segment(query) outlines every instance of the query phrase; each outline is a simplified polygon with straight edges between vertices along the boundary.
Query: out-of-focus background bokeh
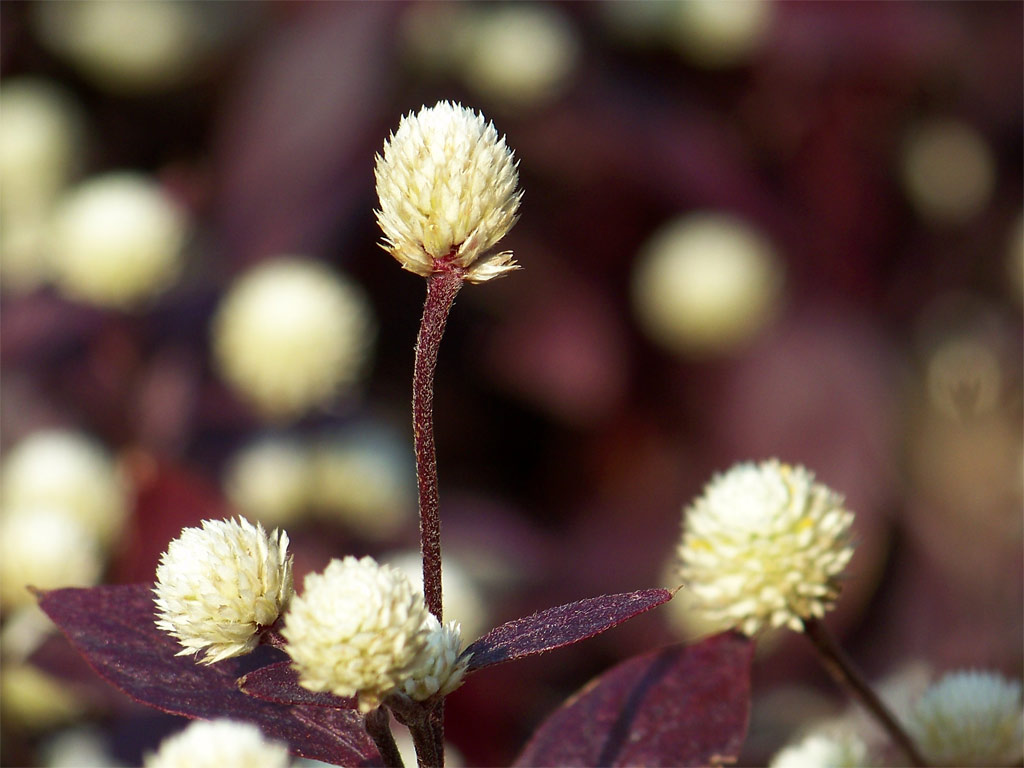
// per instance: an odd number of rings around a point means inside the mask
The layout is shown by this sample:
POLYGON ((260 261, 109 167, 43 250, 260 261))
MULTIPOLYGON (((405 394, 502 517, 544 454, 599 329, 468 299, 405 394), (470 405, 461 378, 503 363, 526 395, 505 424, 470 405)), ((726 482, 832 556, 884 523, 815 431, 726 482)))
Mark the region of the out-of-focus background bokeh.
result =
MULTIPOLYGON (((418 563, 409 406, 413 346, 425 285, 377 247, 373 157, 402 114, 447 98, 483 111, 516 152, 524 195, 521 220, 505 241, 525 269, 459 295, 441 352, 435 396, 448 616, 461 619, 469 640, 501 621, 584 596, 676 583, 671 568, 683 510, 713 475, 739 461, 773 457, 806 464, 856 511, 857 552, 830 625, 897 707, 942 670, 969 666, 1022 675, 1022 160, 1022 4, 1012 3, 623 2, 578 4, 91 1, 0 4, 0 220, 2 481, 0 549, 3 765, 134 765, 182 721, 136 705, 98 680, 53 634, 24 587, 150 581, 159 555, 184 525, 238 513, 290 531, 299 576, 347 553, 418 563)), ((507 764, 535 724, 589 678, 628 655, 701 634, 686 613, 685 589, 672 604, 577 647, 478 674, 448 700, 448 737, 468 765, 507 764)), ((761 641, 746 764, 762 764, 800 729, 845 707, 801 637, 784 634, 761 641)))

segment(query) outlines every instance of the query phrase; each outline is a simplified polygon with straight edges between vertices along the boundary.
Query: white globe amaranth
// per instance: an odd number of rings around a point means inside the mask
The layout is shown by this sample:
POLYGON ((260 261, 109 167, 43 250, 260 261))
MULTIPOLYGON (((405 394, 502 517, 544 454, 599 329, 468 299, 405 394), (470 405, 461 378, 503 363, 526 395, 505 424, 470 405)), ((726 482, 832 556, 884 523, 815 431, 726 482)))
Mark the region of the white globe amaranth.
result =
POLYGON ((326 691, 342 697, 356 697, 360 711, 367 712, 378 706, 390 694, 406 691, 407 684, 413 693, 424 693, 432 684, 431 679, 436 678, 440 689, 448 682, 439 672, 438 659, 444 659, 451 642, 450 635, 437 635, 438 625, 426 608, 423 598, 404 573, 367 557, 359 559, 349 556, 343 560, 333 559, 322 574, 313 573, 306 577, 302 594, 296 597, 286 617, 282 633, 302 686, 313 691, 326 691))
POLYGON ((254 525, 243 518, 228 520, 205 520, 200 527, 185 528, 163 554, 156 572, 155 601, 158 627, 174 636, 183 647, 177 655, 205 653, 198 661, 208 664, 250 652, 259 644, 262 630, 274 624, 293 596, 292 558, 287 551, 289 541, 286 533, 276 529, 268 535, 259 523, 254 525))
POLYGON ((455 267, 462 271, 469 282, 484 282, 519 268, 510 251, 489 253, 516 221, 522 194, 518 189, 517 164, 505 141, 482 115, 460 105, 445 101, 404 116, 376 158, 375 175, 380 207, 375 214, 384 235, 382 246, 407 270, 426 276, 455 267))
POLYGON ((769 0, 680 0, 674 3, 664 3, 674 10, 668 32, 678 49, 691 63, 706 69, 718 69, 740 65, 750 58, 767 39, 775 13, 774 4, 769 0))
MULTIPOLYGON (((492 626, 486 599, 482 587, 468 567, 466 558, 452 548, 446 548, 442 572, 442 591, 444 598, 444 617, 458 621, 463 634, 470 638, 477 638, 492 626)), ((381 561, 405 572, 416 590, 422 591, 423 582, 422 557, 418 549, 408 549, 385 554, 381 561)))
POLYGON ((771 760, 768 768, 864 768, 870 764, 867 744, 857 735, 850 733, 833 734, 829 733, 811 733, 799 741, 780 750, 771 760))
POLYGON ((48 270, 52 281, 60 291, 71 298, 105 308, 131 309, 164 291, 177 279, 183 265, 183 251, 189 232, 189 219, 185 211, 150 177, 135 172, 114 172, 89 179, 68 190, 53 210, 48 247, 48 270))
POLYGON ((851 527, 854 515, 844 508, 843 497, 814 480, 813 474, 804 468, 770 460, 757 464, 745 462, 714 478, 685 513, 683 537, 678 549, 681 579, 696 598, 696 607, 710 623, 723 629, 736 628, 751 636, 766 628, 785 626, 802 632, 804 619, 821 618, 839 596, 839 578, 852 556, 851 527))
POLYGON ((266 738, 255 724, 222 718, 208 721, 195 720, 181 731, 163 740, 157 751, 146 755, 143 764, 145 768, 286 768, 290 763, 288 746, 283 742, 266 738))
POLYGON ((239 511, 267 525, 278 526, 297 521, 310 504, 311 465, 309 452, 305 445, 296 440, 285 437, 267 436, 245 446, 231 458, 225 473, 224 487, 229 500, 239 511))
POLYGON ((1006 679, 997 673, 979 670, 964 670, 949 673, 928 689, 912 707, 907 718, 908 731, 930 765, 957 766, 1006 766, 1019 764, 1024 754, 1024 711, 1022 707, 1022 688, 1019 682, 1006 679))
POLYGON ((678 353, 724 353, 735 349, 751 339, 773 319, 779 308, 784 280, 784 268, 768 238, 756 228, 741 218, 721 212, 703 211, 674 219, 656 231, 638 253, 632 279, 632 305, 639 324, 649 337, 667 350, 678 353))
POLYGON ((37 601, 27 587, 45 590, 58 588, 91 586, 99 582, 104 564, 96 538, 82 522, 57 508, 41 506, 5 507, 0 512, 0 603, 5 609, 33 604, 37 601))
POLYGON ((368 299, 359 287, 318 261, 297 257, 281 257, 259 264, 237 279, 223 299, 213 322, 213 353, 220 375, 268 420, 291 420, 314 408, 327 405, 336 395, 351 388, 362 378, 375 336, 375 324, 368 299))
POLYGON ((7 508, 48 507, 76 520, 103 545, 108 545, 120 535, 128 513, 128 483, 105 447, 86 435, 72 430, 48 429, 33 432, 14 445, 5 455, 0 473, 0 506, 7 508))
POLYGON ((452 620, 443 625, 432 614, 428 614, 427 621, 429 632, 427 640, 428 650, 425 663, 416 668, 403 685, 403 692, 411 698, 418 701, 425 700, 435 695, 446 696, 462 684, 472 654, 460 658, 462 648, 461 627, 458 621, 452 620))

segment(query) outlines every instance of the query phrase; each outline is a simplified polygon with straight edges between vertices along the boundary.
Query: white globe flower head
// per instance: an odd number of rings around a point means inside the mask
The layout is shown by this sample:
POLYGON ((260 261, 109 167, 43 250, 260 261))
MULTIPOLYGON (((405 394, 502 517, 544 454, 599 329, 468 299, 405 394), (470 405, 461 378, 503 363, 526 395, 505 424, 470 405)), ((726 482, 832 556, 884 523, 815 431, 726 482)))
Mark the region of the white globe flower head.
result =
POLYGON ((203 521, 201 528, 185 528, 164 553, 156 572, 155 599, 158 627, 174 636, 184 648, 177 655, 205 653, 200 662, 208 664, 250 652, 259 644, 263 629, 272 626, 292 598, 292 557, 286 553, 289 541, 286 533, 276 529, 268 535, 260 524, 253 525, 241 517, 233 520, 203 521))
POLYGON ((844 509, 843 497, 816 481, 809 470, 771 460, 759 464, 743 463, 714 478, 685 514, 683 539, 678 549, 681 578, 698 602, 697 607, 709 622, 724 629, 734 627, 751 636, 768 627, 786 626, 802 632, 804 619, 821 618, 839 595, 839 578, 853 554, 850 532, 854 514, 844 509))
POLYGON ((294 257, 282 257, 259 264, 236 281, 223 300, 213 323, 213 354, 221 374, 228 383, 249 400, 266 419, 293 420, 314 407, 326 405, 340 391, 350 388, 362 377, 376 331, 370 305, 362 290, 318 261, 294 257))
POLYGON ((246 446, 231 458, 223 483, 228 497, 237 509, 267 525, 283 525, 297 520, 309 506, 311 471, 310 454, 303 444, 289 438, 270 436, 261 439, 246 446))
POLYGON ((49 247, 49 269, 55 286, 67 296, 105 308, 129 309, 162 292, 176 279, 182 267, 184 247, 190 223, 185 211, 171 199, 155 180, 138 173, 117 172, 90 179, 68 191, 53 211, 49 247))
POLYGON ((326 691, 342 697, 357 697, 359 709, 365 713, 377 707, 388 696, 399 691, 426 697, 439 690, 448 690, 449 677, 463 674, 454 669, 456 658, 445 673, 450 649, 458 644, 456 629, 440 628, 426 608, 423 598, 403 572, 375 562, 372 558, 349 558, 332 560, 323 573, 306 576, 303 593, 295 598, 287 615, 282 632, 302 685, 311 691, 326 691))
POLYGON ((35 599, 27 587, 46 590, 74 586, 90 586, 98 583, 103 569, 103 561, 96 539, 82 522, 56 508, 39 506, 5 507, 0 518, 0 603, 6 608, 35 604, 35 599))
MULTIPOLYGON (((442 592, 444 596, 444 616, 458 620, 464 634, 472 639, 478 637, 491 626, 487 603, 481 586, 460 556, 447 549, 445 553, 442 574, 442 592)), ((418 548, 385 554, 382 561, 405 572, 416 590, 422 591, 423 583, 422 558, 418 548)))
POLYGON ((425 663, 416 668, 403 685, 403 692, 414 700, 421 701, 435 695, 446 696, 462 684, 471 654, 460 658, 462 647, 460 623, 453 620, 442 626, 433 614, 428 614, 427 621, 429 632, 427 639, 428 652, 425 663))
POLYGON ((860 737, 850 733, 834 734, 812 733, 796 743, 786 747, 775 755, 770 764, 770 768, 864 768, 869 765, 867 745, 860 737))
POLYGON ((966 670, 949 673, 927 691, 912 708, 908 718, 908 729, 929 764, 949 766, 1006 766, 1019 764, 1024 754, 1024 711, 1022 707, 1022 688, 1019 682, 1009 680, 996 673, 977 670, 966 670))
POLYGON ((469 282, 484 282, 519 268, 509 251, 493 254, 489 252, 516 222, 522 194, 518 189, 517 164, 505 141, 481 114, 447 101, 405 115, 376 158, 375 175, 380 208, 375 214, 385 237, 382 245, 407 270, 425 276, 458 268, 469 282))
POLYGON ((144 768, 285 768, 290 764, 288 746, 283 742, 266 738, 255 724, 226 719, 207 721, 195 720, 178 733, 163 740, 156 753, 148 754, 143 761, 144 768))
POLYGON ((7 508, 48 507, 76 520, 103 545, 108 545, 120 534, 128 512, 128 484, 107 450, 100 444, 86 435, 71 430, 51 429, 34 432, 17 443, 5 456, 1 475, 0 505, 7 508))
POLYGON ((774 15, 773 3, 768 0, 682 0, 670 5, 675 12, 669 32, 680 52, 692 63, 706 69, 726 68, 742 64, 752 56, 767 38, 774 15))

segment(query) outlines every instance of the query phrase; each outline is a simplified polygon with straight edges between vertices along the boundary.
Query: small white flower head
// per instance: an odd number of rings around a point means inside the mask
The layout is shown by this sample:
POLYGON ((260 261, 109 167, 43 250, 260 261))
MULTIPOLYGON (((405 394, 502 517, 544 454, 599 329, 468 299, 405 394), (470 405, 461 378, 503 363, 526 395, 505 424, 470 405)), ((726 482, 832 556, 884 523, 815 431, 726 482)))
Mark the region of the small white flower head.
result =
POLYGON ((145 756, 144 768, 286 768, 289 764, 288 746, 283 742, 266 738, 257 726, 251 723, 222 719, 207 721, 195 720, 178 733, 163 740, 157 752, 145 756))
POLYGON ((407 270, 425 276, 450 269, 463 270, 465 279, 481 283, 519 268, 509 251, 493 254, 489 252, 515 223, 522 194, 518 189, 517 163, 504 140, 481 114, 447 101, 405 115, 376 158, 375 175, 380 208, 375 214, 385 237, 382 245, 407 270))
POLYGON ((269 436, 249 444, 233 456, 225 473, 224 485, 227 496, 233 505, 247 516, 270 526, 280 526, 296 521, 309 506, 311 471, 310 457, 305 445, 285 437, 269 436))
POLYGON ((436 695, 446 696, 461 685, 471 656, 460 659, 461 645, 461 628, 458 622, 453 620, 442 626, 435 616, 429 613, 426 621, 430 631, 427 639, 428 651, 424 663, 415 670, 403 685, 403 691, 412 699, 421 701, 436 695))
POLYGON ((977 670, 950 672, 927 691, 912 708, 908 720, 908 729, 929 764, 951 766, 1006 766, 1018 764, 1024 755, 1024 718, 1021 683, 1004 678, 996 673, 977 670))
POLYGON ((809 470, 771 460, 759 464, 743 463, 714 478, 685 514, 683 539, 678 549, 681 579, 695 596, 708 621, 724 629, 737 628, 751 636, 766 628, 785 626, 801 632, 804 618, 821 618, 839 594, 839 577, 854 553, 849 534, 854 515, 843 507, 843 497, 816 481, 809 470))
POLYGON ((746 343, 766 327, 778 312, 784 280, 784 268, 772 244, 763 232, 741 218, 720 212, 704 211, 674 219, 655 232, 637 255, 632 281, 632 305, 639 324, 648 336, 667 350, 678 353, 727 353, 746 343))
POLYGON ((59 509, 37 506, 13 508, 4 507, 0 516, 0 604, 7 608, 33 604, 36 598, 27 590, 28 586, 46 590, 74 586, 90 586, 98 582, 103 569, 103 561, 95 538, 83 523, 59 509))
POLYGON ((333 559, 322 574, 312 573, 305 578, 303 593, 295 598, 287 615, 282 633, 287 641, 287 650, 300 677, 300 684, 312 691, 326 691, 343 697, 357 697, 360 711, 367 712, 375 708, 389 695, 402 690, 409 680, 429 677, 438 649, 431 642, 433 628, 423 598, 404 573, 387 565, 381 566, 371 558, 347 557, 343 560, 333 559))
POLYGON ((867 745, 861 738, 851 733, 834 734, 812 733, 796 743, 786 747, 776 754, 770 764, 770 768, 864 768, 869 765, 867 745))
POLYGON ((92 438, 75 431, 52 429, 34 432, 17 443, 4 457, 0 479, 0 503, 5 509, 46 507, 78 520, 100 544, 107 545, 120 534, 128 512, 128 492, 127 483, 107 450, 92 438))
POLYGON ((274 420, 293 420, 313 408, 328 404, 339 391, 349 388, 361 379, 376 331, 368 300, 355 284, 331 271, 325 264, 309 259, 283 257, 259 264, 236 281, 222 301, 213 323, 213 353, 220 373, 229 384, 250 401, 264 417, 274 420))
POLYGON ((128 309, 166 290, 177 277, 181 269, 189 224, 186 214, 153 179, 137 173, 119 172, 90 179, 68 191, 54 210, 49 241, 49 265, 52 279, 59 290, 69 297, 106 308, 128 309))
POLYGON ((362 537, 374 540, 392 540, 415 516, 416 503, 415 474, 412 455, 403 439, 380 424, 367 422, 324 434, 314 445, 311 454, 311 492, 314 506, 321 515, 362 537))
POLYGON ((269 536, 260 524, 253 525, 241 517, 235 520, 203 521, 202 527, 185 528, 179 537, 170 543, 157 568, 155 589, 158 627, 174 636, 184 648, 176 655, 186 655, 206 651, 200 662, 208 664, 250 652, 258 645, 262 629, 273 624, 292 597, 292 557, 286 553, 289 541, 286 532, 275 530, 269 536))
POLYGON ((770 0, 684 0, 668 5, 675 11, 668 31, 680 53, 696 66, 708 69, 719 69, 740 65, 750 58, 765 41, 773 20, 775 10, 770 0))

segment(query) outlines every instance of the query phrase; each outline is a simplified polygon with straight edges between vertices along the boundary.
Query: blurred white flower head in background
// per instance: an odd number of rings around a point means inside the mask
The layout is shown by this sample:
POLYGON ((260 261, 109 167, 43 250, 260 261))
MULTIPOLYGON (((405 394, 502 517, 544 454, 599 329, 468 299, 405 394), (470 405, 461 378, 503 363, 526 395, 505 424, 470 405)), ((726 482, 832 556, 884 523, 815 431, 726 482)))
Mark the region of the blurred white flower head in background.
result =
POLYGON ((504 139, 482 115, 460 105, 444 101, 403 116, 396 131, 390 135, 376 159, 375 174, 380 207, 375 215, 384 234, 382 246, 396 258, 403 268, 426 277, 451 266, 463 270, 469 282, 484 282, 518 268, 511 252, 489 253, 515 223, 522 194, 518 189, 517 164, 504 139))
POLYGON ((867 745, 861 738, 851 733, 834 734, 830 733, 811 733, 799 741, 784 748, 773 757, 770 763, 770 768, 864 768, 869 765, 867 745))
POLYGON ((255 724, 222 718, 208 721, 194 720, 181 731, 163 740, 156 753, 145 755, 144 768, 286 768, 290 764, 288 745, 283 742, 266 738, 255 724))
POLYGON ((362 289, 321 262, 295 257, 282 257, 259 264, 237 279, 223 298, 213 322, 213 354, 221 376, 267 419, 283 421, 295 419, 313 408, 327 406, 336 395, 351 389, 363 376, 376 334, 371 306, 362 289))
POLYGON ((261 630, 273 624, 292 598, 292 558, 287 551, 289 542, 286 532, 275 530, 268 535, 260 524, 254 525, 242 518, 232 520, 205 520, 200 527, 185 528, 163 554, 156 572, 155 599, 158 618, 155 625, 176 638, 183 647, 177 656, 205 652, 199 662, 208 664, 251 652, 259 643, 261 630))
POLYGON ((300 518, 309 505, 310 498, 311 466, 308 448, 296 440, 283 437, 270 436, 262 438, 247 445, 233 455, 225 472, 224 483, 225 492, 232 505, 247 516, 254 518, 269 526, 279 526, 294 522, 300 518))
POLYGON ((136 172, 114 172, 86 180, 68 191, 57 204, 53 212, 47 252, 50 277, 58 289, 68 297, 106 308, 130 309, 164 291, 177 279, 183 265, 183 252, 190 226, 188 215, 153 179, 136 172))
POLYGON ((741 219, 731 215, 714 212, 702 212, 675 219, 657 231, 638 254, 633 276, 632 299, 633 310, 642 329, 655 341, 666 349, 678 353, 727 353, 748 341, 771 322, 778 310, 784 281, 784 269, 771 244, 763 234, 741 219))

